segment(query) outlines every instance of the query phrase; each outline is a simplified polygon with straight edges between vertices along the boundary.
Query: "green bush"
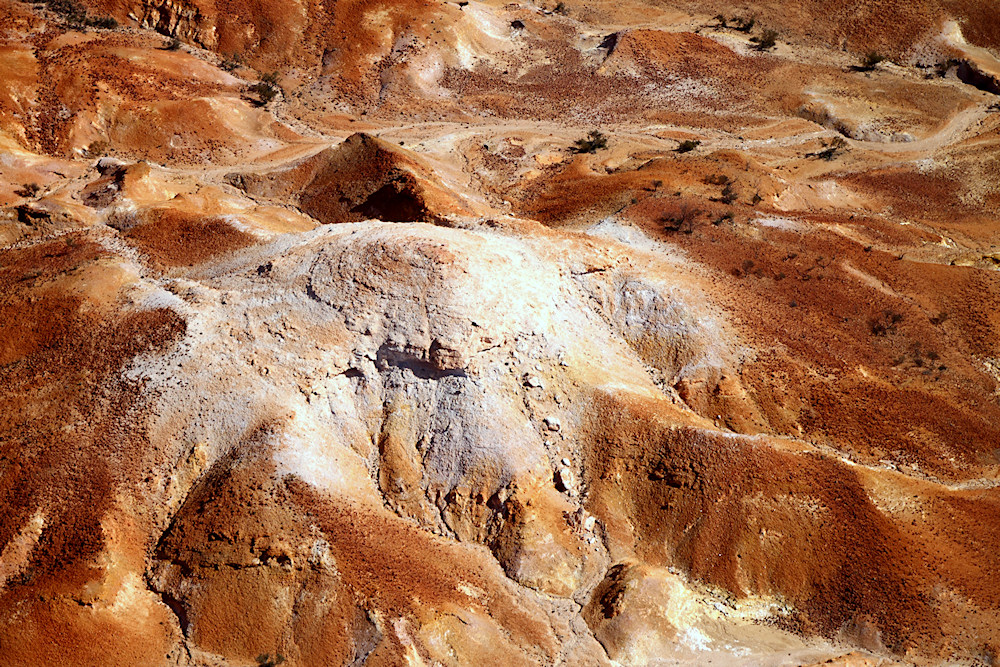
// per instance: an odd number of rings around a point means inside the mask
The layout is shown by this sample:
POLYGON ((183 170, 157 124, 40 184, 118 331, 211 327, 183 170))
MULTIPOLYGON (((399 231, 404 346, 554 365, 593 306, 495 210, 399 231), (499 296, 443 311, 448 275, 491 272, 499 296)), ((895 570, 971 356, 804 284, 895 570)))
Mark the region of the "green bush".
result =
POLYGON ((243 66, 242 56, 238 53, 229 54, 222 54, 222 58, 220 66, 224 70, 228 72, 232 72, 243 66))
POLYGON ((732 205, 737 200, 738 196, 731 183, 727 183, 721 192, 720 201, 728 205, 732 205))
POLYGON ((778 34, 775 30, 768 29, 763 32, 761 36, 752 38, 752 39, 756 44, 756 50, 763 51, 769 50, 775 46, 777 42, 778 34))
POLYGON ((676 232, 680 231, 686 234, 692 234, 694 221, 704 212, 699 208, 697 208, 686 202, 674 206, 659 217, 660 222, 665 232, 676 232))
POLYGON ((15 194, 21 197, 27 198, 31 198, 37 195, 41 188, 37 183, 26 183, 20 189, 15 190, 15 194))
POLYGON ((250 86, 250 91, 256 95, 259 99, 261 104, 265 106, 275 99, 279 93, 279 89, 272 84, 262 81, 250 86))
POLYGON ((71 28, 79 29, 87 27, 93 27, 107 29, 114 29, 118 27, 118 22, 111 16, 95 17, 88 17, 86 9, 73 0, 41 0, 43 4, 51 11, 61 16, 71 28))
POLYGON ((598 130, 594 130, 589 133, 588 138, 576 140, 573 151, 577 153, 594 153, 598 150, 607 149, 607 138, 598 130))
POLYGON ((87 158, 91 158, 100 157, 106 155, 111 147, 108 141, 102 140, 98 140, 93 142, 84 149, 83 156, 87 158))
POLYGON ((869 322, 870 332, 875 336, 884 336, 895 333, 899 324, 903 321, 904 317, 902 314, 890 309, 886 309, 879 315, 872 318, 869 322))
POLYGON ((847 149, 848 145, 844 138, 839 136, 834 136, 829 142, 825 142, 823 149, 815 153, 810 154, 809 156, 816 157, 827 161, 831 161, 840 153, 847 149))
POLYGON ((680 143, 676 149, 676 152, 681 153, 686 153, 692 151, 699 146, 701 142, 697 140, 685 140, 680 143))
POLYGON ((44 4, 52 11, 62 16, 65 21, 72 27, 79 28, 84 27, 87 19, 86 11, 73 0, 47 0, 44 4))
POLYGON ((88 17, 85 22, 87 26, 105 29, 114 29, 118 27, 118 23, 117 20, 109 16, 102 17, 88 17))

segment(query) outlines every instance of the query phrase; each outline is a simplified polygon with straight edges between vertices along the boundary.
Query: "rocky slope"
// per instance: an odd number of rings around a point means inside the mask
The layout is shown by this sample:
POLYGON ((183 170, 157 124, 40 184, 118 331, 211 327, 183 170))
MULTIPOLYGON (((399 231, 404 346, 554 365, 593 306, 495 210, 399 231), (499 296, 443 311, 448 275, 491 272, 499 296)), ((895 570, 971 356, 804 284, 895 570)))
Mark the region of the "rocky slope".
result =
POLYGON ((1000 447, 1000 229, 1000 32, 989 0, 857 3, 602 2, 161 2, 0 0, 0 499, 0 661, 5 665, 786 665, 993 664, 1000 659, 1000 447))

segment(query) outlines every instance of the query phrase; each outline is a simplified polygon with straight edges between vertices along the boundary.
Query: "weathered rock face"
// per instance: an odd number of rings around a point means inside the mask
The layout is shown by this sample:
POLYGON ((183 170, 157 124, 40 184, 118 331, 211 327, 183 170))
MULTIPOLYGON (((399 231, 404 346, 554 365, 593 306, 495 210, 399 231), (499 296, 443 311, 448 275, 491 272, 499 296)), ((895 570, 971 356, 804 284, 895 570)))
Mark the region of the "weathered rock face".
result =
POLYGON ((0 662, 6 665, 326 665, 991 664, 1000 647, 999 517, 1000 333, 997 227, 1000 126, 996 97, 961 70, 962 61, 987 74, 998 67, 988 3, 926 2, 880 7, 759 5, 755 27, 732 5, 567 2, 557 10, 501 3, 88 2, 86 7, 0 1, 0 496, 0 662), (856 48, 875 34, 892 63, 862 68, 856 48))

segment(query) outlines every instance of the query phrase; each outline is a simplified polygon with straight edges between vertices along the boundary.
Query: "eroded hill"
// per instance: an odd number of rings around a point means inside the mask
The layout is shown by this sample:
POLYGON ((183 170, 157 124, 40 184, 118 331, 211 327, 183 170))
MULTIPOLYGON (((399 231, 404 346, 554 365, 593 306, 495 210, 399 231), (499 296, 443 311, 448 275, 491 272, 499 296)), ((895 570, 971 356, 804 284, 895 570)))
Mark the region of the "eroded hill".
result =
POLYGON ((1000 232, 1000 29, 991 2, 770 3, 614 2, 103 2, 0 3, 0 494, 0 663, 14 665, 340 665, 991 664, 1000 658, 999 532, 1000 232))

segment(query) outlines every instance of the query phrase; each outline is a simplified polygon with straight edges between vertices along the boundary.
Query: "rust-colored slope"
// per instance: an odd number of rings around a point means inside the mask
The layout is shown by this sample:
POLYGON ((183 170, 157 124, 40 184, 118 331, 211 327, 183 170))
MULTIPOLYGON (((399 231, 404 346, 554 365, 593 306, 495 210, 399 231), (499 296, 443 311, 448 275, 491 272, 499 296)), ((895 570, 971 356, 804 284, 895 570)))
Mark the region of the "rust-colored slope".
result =
POLYGON ((880 644, 898 654, 928 651, 942 659, 957 651, 978 650, 978 630, 996 625, 992 612, 1000 591, 983 580, 997 558, 984 549, 995 529, 996 492, 992 490, 957 492, 935 484, 915 483, 893 475, 876 482, 876 473, 815 452, 778 447, 765 439, 719 436, 656 425, 657 403, 597 398, 588 470, 593 483, 592 507, 624 549, 634 549, 644 562, 682 565, 697 577, 739 594, 778 594, 791 601, 801 613, 786 620, 809 632, 844 633, 876 650, 880 644), (947 526, 931 529, 924 512, 937 514, 946 506, 952 514, 947 526), (949 591, 961 591, 957 605, 949 591))
POLYGON ((122 310, 120 293, 133 279, 106 251, 84 238, 69 236, 20 251, 5 250, 0 253, 2 290, 2 364, 0 368, 0 399, 6 407, 0 420, 4 469, 0 484, 5 511, 0 523, 0 541, 4 542, 1 638, 5 659, 12 664, 58 664, 67 661, 125 665, 161 660, 177 648, 178 635, 170 630, 170 614, 130 571, 129 563, 142 562, 155 516, 145 515, 129 528, 109 535, 107 521, 122 509, 115 504, 120 491, 149 483, 139 472, 152 462, 141 415, 147 402, 138 383, 123 380, 120 370, 136 355, 168 349, 185 331, 185 322, 167 309, 122 310), (134 624, 135 614, 147 616, 147 622, 134 624), (99 558, 112 552, 118 563, 99 558))

